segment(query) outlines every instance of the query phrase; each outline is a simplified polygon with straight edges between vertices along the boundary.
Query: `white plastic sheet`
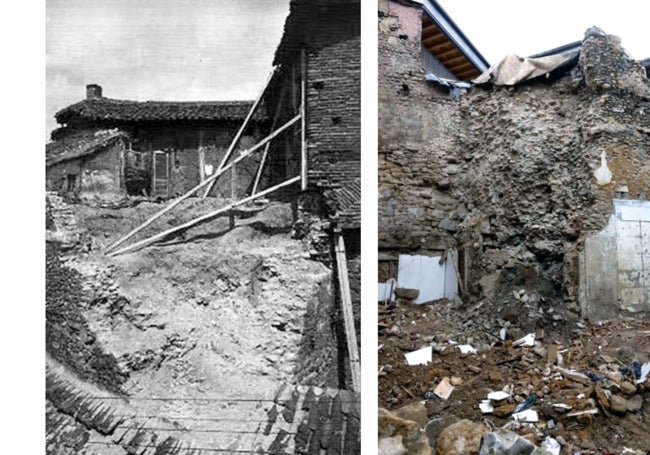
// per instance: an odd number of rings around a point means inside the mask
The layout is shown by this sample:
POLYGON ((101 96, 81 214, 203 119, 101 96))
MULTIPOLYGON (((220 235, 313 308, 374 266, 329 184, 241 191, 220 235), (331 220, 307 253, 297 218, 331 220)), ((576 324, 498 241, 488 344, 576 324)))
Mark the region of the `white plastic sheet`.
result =
POLYGON ((432 348, 433 347, 430 346, 405 354, 406 361, 409 366, 418 365, 425 365, 432 361, 432 348))

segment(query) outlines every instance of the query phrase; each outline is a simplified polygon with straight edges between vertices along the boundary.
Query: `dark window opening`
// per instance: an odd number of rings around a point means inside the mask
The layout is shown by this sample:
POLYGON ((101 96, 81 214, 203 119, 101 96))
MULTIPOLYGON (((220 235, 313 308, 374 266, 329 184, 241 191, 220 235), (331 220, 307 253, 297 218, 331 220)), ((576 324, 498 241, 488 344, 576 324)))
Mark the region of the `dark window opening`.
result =
POLYGON ((66 177, 66 192, 74 192, 76 191, 77 183, 77 175, 75 174, 68 174, 66 177))

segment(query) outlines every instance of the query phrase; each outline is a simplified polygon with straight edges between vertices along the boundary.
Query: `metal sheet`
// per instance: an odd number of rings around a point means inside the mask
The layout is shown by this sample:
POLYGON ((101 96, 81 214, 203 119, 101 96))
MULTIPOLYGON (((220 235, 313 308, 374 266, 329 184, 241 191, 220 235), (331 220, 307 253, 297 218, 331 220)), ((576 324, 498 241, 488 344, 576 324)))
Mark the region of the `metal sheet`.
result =
MULTIPOLYGON (((378 292, 377 297, 379 302, 383 302, 388 296, 392 283, 378 283, 378 292)), ((390 296, 390 300, 395 300, 395 296, 393 291, 390 296)))
POLYGON ((650 201, 627 200, 621 199, 613 200, 615 216, 620 220, 627 221, 639 221, 650 222, 650 201))
POLYGON ((455 268, 453 262, 452 254, 448 252, 447 255, 446 261, 444 265, 445 272, 444 291, 444 297, 450 300, 454 299, 458 294, 458 280, 455 268))
POLYGON ((417 304, 444 298, 445 267, 439 263, 441 256, 432 257, 423 256, 400 255, 398 263, 398 281, 399 287, 405 288, 416 289, 420 291, 418 298, 413 302, 417 304))

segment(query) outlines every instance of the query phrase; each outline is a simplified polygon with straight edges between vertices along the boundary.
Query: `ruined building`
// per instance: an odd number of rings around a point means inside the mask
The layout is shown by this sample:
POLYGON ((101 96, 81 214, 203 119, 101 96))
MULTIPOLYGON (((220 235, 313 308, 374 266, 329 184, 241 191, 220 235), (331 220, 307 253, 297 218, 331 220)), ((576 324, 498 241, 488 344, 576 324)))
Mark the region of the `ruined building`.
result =
POLYGON ((650 206, 646 200, 650 192, 650 86, 646 72, 647 63, 636 62, 624 51, 619 39, 595 27, 588 30, 582 41, 526 59, 508 58, 475 79, 483 62, 475 49, 438 10, 435 2, 389 1, 379 3, 379 281, 396 278, 399 255, 440 256, 450 251, 459 278, 458 289, 464 300, 479 299, 495 303, 502 316, 507 313, 513 289, 535 289, 537 303, 565 310, 568 316, 599 320, 621 315, 650 315, 650 206), (422 56, 428 44, 442 46, 424 60, 422 56), (508 80, 504 73, 527 75, 508 80), (454 65, 465 61, 465 66, 454 71, 454 65), (430 64, 437 51, 437 65, 430 64))
POLYGON ((92 97, 57 113, 60 125, 47 149, 48 215, 47 443, 53 452, 70 453, 263 453, 360 454, 360 318, 360 0, 292 0, 273 68, 256 101, 243 103, 206 102, 194 103, 133 102, 105 99, 94 85, 88 88, 92 97))
MULTIPOLYGON (((168 198, 182 194, 205 179, 222 158, 237 129, 252 106, 250 101, 181 102, 136 101, 120 100, 104 97, 102 87, 91 83, 87 88, 86 98, 59 111, 55 116, 61 127, 52 132, 52 141, 47 146, 47 189, 74 197, 113 200, 129 195, 168 198)), ((252 124, 240 141, 240 149, 244 149, 260 138, 260 130, 264 125, 264 115, 256 114, 252 124)), ((230 184, 223 184, 221 193, 230 197, 230 184)), ((247 189, 237 188, 237 195, 247 189)), ((245 173, 254 172, 246 168, 245 173)))

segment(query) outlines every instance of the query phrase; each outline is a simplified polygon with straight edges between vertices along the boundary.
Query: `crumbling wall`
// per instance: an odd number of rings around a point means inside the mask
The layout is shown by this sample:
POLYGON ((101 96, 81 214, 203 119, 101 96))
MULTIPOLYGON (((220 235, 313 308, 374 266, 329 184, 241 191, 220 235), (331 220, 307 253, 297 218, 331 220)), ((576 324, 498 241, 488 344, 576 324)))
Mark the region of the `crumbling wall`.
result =
POLYGON ((553 286, 546 298, 563 300, 567 308, 577 313, 580 276, 579 260, 586 237, 602 230, 608 221, 615 192, 627 186, 630 198, 647 191, 650 184, 647 124, 649 120, 648 83, 637 64, 626 55, 617 38, 606 35, 598 29, 590 29, 585 37, 578 66, 557 80, 536 80, 514 87, 475 88, 461 103, 462 128, 458 135, 458 154, 465 154, 465 162, 458 176, 451 181, 453 192, 468 208, 458 240, 470 251, 470 291, 475 295, 490 295, 521 267, 534 269, 533 280, 549 281, 553 286), (604 150, 613 176, 611 183, 598 187, 593 172, 600 164, 600 156, 604 150))
POLYGON ((122 198, 125 194, 122 185, 121 171, 122 167, 122 155, 125 149, 123 141, 116 141, 102 149, 93 153, 57 163, 48 167, 46 171, 46 187, 48 191, 56 191, 63 195, 84 199, 101 200, 114 200, 122 198))
POLYGON ((408 250, 441 250, 458 247, 466 295, 477 298, 494 297, 505 305, 514 288, 535 288, 546 305, 560 305, 576 316, 579 312, 578 297, 581 272, 580 263, 585 239, 602 230, 608 223, 614 196, 634 198, 650 195, 650 99, 649 84, 642 67, 625 53, 619 39, 594 28, 586 32, 577 66, 562 73, 512 86, 476 86, 454 103, 445 90, 425 82, 419 55, 419 32, 413 28, 415 7, 410 1, 381 1, 379 12, 379 247, 385 259, 408 250), (598 187, 594 174, 604 151, 612 177, 611 183, 598 187))
POLYGON ((419 5, 409 2, 385 1, 380 3, 379 18, 379 102, 378 106, 379 176, 379 248, 406 251, 420 249, 439 251, 455 245, 454 235, 465 211, 458 198, 450 193, 450 179, 458 173, 465 156, 457 150, 455 136, 462 127, 458 118, 458 103, 452 100, 448 90, 426 81, 420 58, 420 31, 421 25, 419 5))
POLYGON ((121 199, 124 195, 122 170, 123 166, 122 162, 125 147, 122 141, 118 141, 99 153, 87 156, 83 161, 82 167, 83 169, 80 182, 79 195, 82 199, 97 199, 101 200, 112 199, 121 199))

